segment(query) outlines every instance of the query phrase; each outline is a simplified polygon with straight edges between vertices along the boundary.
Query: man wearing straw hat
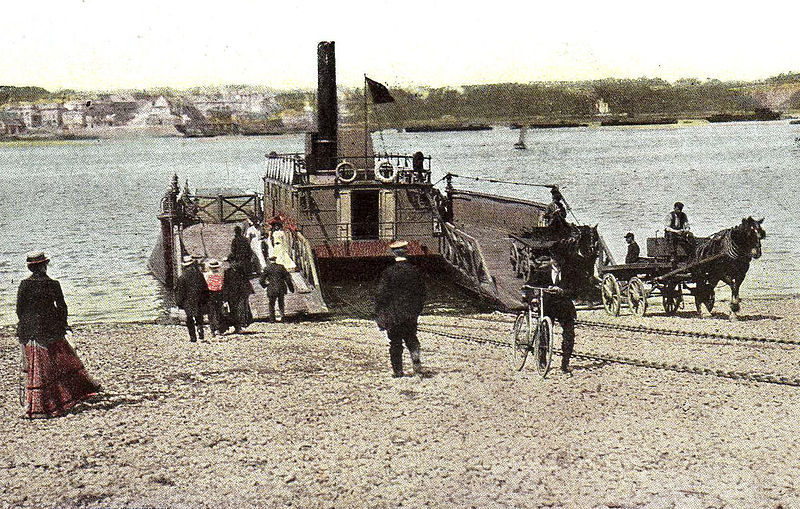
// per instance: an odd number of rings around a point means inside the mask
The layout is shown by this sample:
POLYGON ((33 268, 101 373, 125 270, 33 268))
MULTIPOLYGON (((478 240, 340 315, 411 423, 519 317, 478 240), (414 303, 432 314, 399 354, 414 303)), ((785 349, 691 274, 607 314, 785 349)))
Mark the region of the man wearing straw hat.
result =
POLYGON ((410 351, 414 372, 421 375, 420 345, 417 336, 417 322, 422 310, 425 298, 425 284, 419 272, 407 259, 407 241, 395 241, 389 246, 395 257, 395 263, 385 269, 381 275, 376 292, 376 322, 380 330, 386 330, 390 344, 389 351, 394 378, 403 377, 403 342, 410 351))
POLYGON ((186 312, 186 324, 191 342, 196 342, 198 338, 204 340, 203 321, 203 315, 208 297, 207 285, 198 265, 191 256, 184 256, 182 260, 183 271, 176 282, 175 298, 176 304, 186 312))

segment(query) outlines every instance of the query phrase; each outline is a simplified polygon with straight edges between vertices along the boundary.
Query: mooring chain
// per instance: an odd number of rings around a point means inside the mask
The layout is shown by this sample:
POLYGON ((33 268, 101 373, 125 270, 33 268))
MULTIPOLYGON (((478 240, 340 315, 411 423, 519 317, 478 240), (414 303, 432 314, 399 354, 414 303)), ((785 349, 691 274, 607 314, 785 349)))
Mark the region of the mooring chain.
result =
MULTIPOLYGON (((659 370, 665 370, 682 373, 698 375, 715 376, 729 379, 800 387, 800 378, 794 378, 768 373, 740 372, 651 361, 643 360, 611 355, 601 355, 593 353, 573 352, 572 356, 576 358, 601 362, 622 364, 659 370)), ((492 339, 488 337, 474 337, 470 335, 440 330, 426 326, 419 326, 418 331, 448 338, 481 345, 487 344, 503 348, 511 348, 511 342, 492 339)), ((637 332, 655 332, 664 333, 673 332, 677 335, 694 335, 688 331, 674 331, 642 327, 627 326, 598 322, 576 321, 581 325, 603 327, 614 329, 637 332)), ((365 308, 345 301, 346 306, 360 318, 365 319, 371 319, 370 314, 365 312, 365 308)), ((560 350, 554 349, 553 354, 562 355, 560 350)), ((716 337, 723 336, 707 333, 711 335, 702 337, 716 337)), ((500 323, 509 323, 500 319, 500 323)))
MULTIPOLYGON (((623 356, 603 355, 593 353, 573 352, 572 356, 580 359, 597 361, 607 363, 615 363, 660 370, 665 370, 690 374, 713 376, 737 380, 793 386, 800 387, 800 378, 794 378, 768 373, 741 372, 710 368, 698 367, 628 358, 623 356)), ((420 326, 419 331, 453 339, 457 339, 479 344, 487 344, 507 348, 511 348, 511 343, 487 338, 477 338, 457 333, 447 332, 420 326)), ((562 353, 559 349, 554 349, 553 353, 558 355, 562 353)))
POLYGON ((662 334, 663 335, 696 337, 706 339, 717 339, 737 341, 752 342, 771 343, 793 345, 800 345, 800 341, 776 338, 756 337, 731 334, 707 332, 698 332, 674 329, 656 328, 636 325, 614 324, 603 322, 576 320, 576 325, 589 327, 640 333, 662 334))

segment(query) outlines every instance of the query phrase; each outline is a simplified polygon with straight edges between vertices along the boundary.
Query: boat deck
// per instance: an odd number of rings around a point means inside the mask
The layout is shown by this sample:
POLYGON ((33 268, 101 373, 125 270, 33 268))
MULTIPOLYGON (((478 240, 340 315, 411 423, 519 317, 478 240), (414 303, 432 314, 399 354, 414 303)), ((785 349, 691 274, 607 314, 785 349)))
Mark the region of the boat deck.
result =
MULTIPOLYGON (((186 252, 191 255, 198 255, 207 260, 212 258, 222 261, 229 254, 235 223, 209 223, 193 225, 183 230, 181 239, 186 252)), ((328 309, 323 299, 320 289, 312 285, 298 272, 291 272, 295 292, 287 294, 285 298, 285 309, 287 318, 328 313, 328 309)), ((250 281, 255 293, 250 298, 250 306, 255 320, 265 320, 269 318, 268 302, 264 290, 260 285, 258 275, 254 275, 250 281)))
POLYGON ((495 297, 506 309, 513 310, 522 308, 521 289, 524 282, 514 274, 510 261, 511 242, 508 234, 516 234, 537 224, 546 205, 539 203, 500 197, 470 191, 458 190, 454 195, 453 209, 454 213, 454 226, 474 238, 479 242, 489 275, 493 277, 496 288, 495 297))

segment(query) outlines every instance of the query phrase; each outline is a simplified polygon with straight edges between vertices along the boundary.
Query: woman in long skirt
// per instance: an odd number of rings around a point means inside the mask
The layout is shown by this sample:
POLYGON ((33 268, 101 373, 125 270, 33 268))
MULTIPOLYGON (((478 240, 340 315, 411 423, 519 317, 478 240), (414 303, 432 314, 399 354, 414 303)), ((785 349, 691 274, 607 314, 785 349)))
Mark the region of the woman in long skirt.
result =
POLYGON ((17 297, 16 309, 19 320, 17 332, 22 349, 22 367, 26 381, 23 401, 24 413, 27 418, 54 417, 65 413, 78 403, 99 393, 101 387, 89 377, 83 365, 65 338, 68 327, 67 322, 68 311, 59 282, 49 277, 46 272, 49 260, 43 252, 34 252, 27 255, 27 267, 33 273, 30 277, 21 281, 17 297))

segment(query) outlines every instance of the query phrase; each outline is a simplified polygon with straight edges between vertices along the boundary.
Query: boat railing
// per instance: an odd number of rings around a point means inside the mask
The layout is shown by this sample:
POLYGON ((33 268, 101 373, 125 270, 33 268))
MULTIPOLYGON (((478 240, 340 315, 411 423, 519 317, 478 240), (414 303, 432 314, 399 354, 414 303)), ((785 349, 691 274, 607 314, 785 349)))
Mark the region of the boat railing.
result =
MULTIPOLYGON (((371 156, 357 155, 337 157, 335 169, 326 170, 315 170, 314 174, 337 176, 337 168, 344 164, 349 164, 355 171, 370 180, 376 180, 376 171, 388 162, 396 175, 390 180, 402 183, 418 183, 431 184, 431 156, 417 157, 421 164, 414 170, 414 156, 406 154, 379 153, 371 156)), ((288 184, 308 184, 309 180, 305 155, 300 153, 292 153, 282 154, 270 153, 267 157, 265 177, 288 184)))
POLYGON ((256 222, 260 221, 262 215, 260 194, 255 193, 247 194, 222 194, 210 195, 196 194, 192 196, 192 207, 191 214, 194 220, 206 223, 228 223, 249 220, 256 222))
POLYGON ((309 240, 305 238, 301 232, 289 228, 286 232, 286 236, 289 252, 292 253, 292 258, 306 281, 315 287, 320 289, 319 282, 319 276, 314 255, 313 249, 309 240))
POLYGON ((444 223, 442 234, 440 238, 440 252, 447 261, 480 286, 488 285, 496 293, 495 283, 490 273, 480 245, 476 239, 448 223, 444 223))
POLYGON ((438 225, 430 221, 410 221, 394 222, 389 221, 385 222, 357 222, 325 224, 326 228, 315 234, 311 232, 317 228, 303 228, 303 224, 297 227, 302 231, 308 240, 313 243, 326 242, 348 242, 371 241, 391 241, 401 238, 405 240, 428 239, 439 231, 438 225), (397 235, 397 226, 402 226, 404 231, 401 235, 397 235))

